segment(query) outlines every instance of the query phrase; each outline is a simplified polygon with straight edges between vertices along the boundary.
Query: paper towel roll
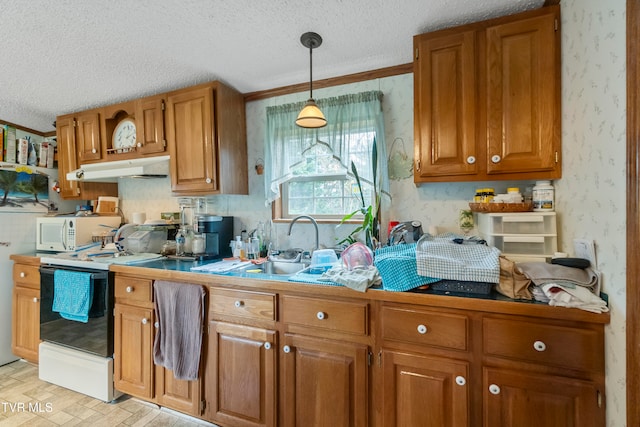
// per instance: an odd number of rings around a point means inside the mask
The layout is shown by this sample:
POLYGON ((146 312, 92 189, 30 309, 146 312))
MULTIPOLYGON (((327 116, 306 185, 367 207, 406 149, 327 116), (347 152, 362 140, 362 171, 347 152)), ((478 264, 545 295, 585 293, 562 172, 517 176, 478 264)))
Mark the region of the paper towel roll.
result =
POLYGON ((146 213, 142 212, 134 212, 132 215, 132 222, 135 224, 144 224, 146 220, 146 213))

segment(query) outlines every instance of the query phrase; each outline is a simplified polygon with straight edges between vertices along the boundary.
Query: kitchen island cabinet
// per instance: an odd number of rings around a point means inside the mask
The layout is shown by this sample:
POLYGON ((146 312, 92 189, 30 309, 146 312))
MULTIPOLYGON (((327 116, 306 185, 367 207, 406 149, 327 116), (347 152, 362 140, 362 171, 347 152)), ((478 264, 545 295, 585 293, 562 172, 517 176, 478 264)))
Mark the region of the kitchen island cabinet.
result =
POLYGON ((192 273, 184 263, 175 270, 169 262, 159 261, 137 266, 111 266, 117 276, 146 280, 163 279, 205 285, 209 292, 209 335, 204 360, 207 381, 202 398, 207 409, 200 417, 222 426, 293 425, 314 421, 334 425, 435 425, 439 426, 526 425, 564 426, 569 425, 605 426, 604 326, 610 315, 509 300, 497 294, 487 298, 461 297, 424 292, 388 292, 372 288, 363 294, 344 287, 300 284, 277 279, 261 280, 255 275, 238 276, 192 273), (517 414, 527 414, 528 422, 517 414))
POLYGON ((560 147, 560 59, 559 6, 550 6, 532 11, 414 36, 414 136, 415 160, 414 179, 415 183, 436 182, 531 179, 555 179, 561 176, 560 147))
POLYGON ((14 260, 13 273, 12 318, 12 351, 16 356, 37 364, 39 359, 40 327, 40 285, 39 258, 16 256, 12 255, 10 259, 14 260))
POLYGON ((170 156, 171 186, 173 195, 240 194, 248 194, 247 153, 244 99, 241 94, 220 82, 213 82, 175 91, 167 94, 166 121, 166 130, 170 156))

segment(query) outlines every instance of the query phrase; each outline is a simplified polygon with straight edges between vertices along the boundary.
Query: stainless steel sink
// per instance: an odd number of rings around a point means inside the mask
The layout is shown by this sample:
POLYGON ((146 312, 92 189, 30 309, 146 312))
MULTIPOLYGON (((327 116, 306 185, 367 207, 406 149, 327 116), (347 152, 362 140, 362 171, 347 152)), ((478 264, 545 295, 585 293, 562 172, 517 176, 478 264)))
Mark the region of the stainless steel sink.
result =
POLYGON ((246 269, 251 271, 260 269, 263 273, 267 274, 282 275, 291 275, 303 270, 308 266, 308 264, 299 262, 272 261, 268 261, 261 264, 253 265, 246 269))

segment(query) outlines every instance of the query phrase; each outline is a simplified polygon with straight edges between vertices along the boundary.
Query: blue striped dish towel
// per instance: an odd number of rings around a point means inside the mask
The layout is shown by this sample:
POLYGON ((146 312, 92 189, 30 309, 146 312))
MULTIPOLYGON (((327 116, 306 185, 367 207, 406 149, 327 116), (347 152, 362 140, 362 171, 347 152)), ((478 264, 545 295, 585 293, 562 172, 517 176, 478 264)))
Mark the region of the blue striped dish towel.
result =
POLYGON ((56 270, 54 273, 54 294, 52 310, 55 312, 59 312, 60 316, 66 319, 86 323, 88 322, 89 312, 93 298, 93 288, 91 280, 91 273, 65 270, 56 270))
POLYGON ((428 277, 424 277, 417 274, 416 259, 416 243, 400 244, 385 247, 375 250, 374 265, 378 268, 382 281, 383 289, 387 291, 404 292, 421 286, 427 284, 433 283, 441 279, 428 277))

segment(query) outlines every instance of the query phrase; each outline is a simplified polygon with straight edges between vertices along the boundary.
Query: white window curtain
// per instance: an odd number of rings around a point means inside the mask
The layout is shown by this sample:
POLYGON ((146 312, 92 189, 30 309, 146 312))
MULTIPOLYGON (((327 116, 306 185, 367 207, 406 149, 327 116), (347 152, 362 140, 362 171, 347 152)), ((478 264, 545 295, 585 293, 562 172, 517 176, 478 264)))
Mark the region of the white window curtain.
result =
POLYGON ((267 107, 267 131, 265 147, 265 192, 267 205, 280 197, 280 185, 293 178, 292 167, 303 160, 303 153, 319 141, 329 146, 335 156, 344 166, 347 171, 351 170, 348 156, 350 144, 359 135, 369 132, 375 132, 378 162, 376 184, 378 190, 384 194, 389 194, 389 185, 383 113, 381 102, 384 95, 380 90, 315 100, 328 120, 327 127, 316 129, 305 129, 295 125, 295 119, 305 103, 303 102, 267 107))

